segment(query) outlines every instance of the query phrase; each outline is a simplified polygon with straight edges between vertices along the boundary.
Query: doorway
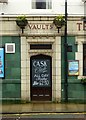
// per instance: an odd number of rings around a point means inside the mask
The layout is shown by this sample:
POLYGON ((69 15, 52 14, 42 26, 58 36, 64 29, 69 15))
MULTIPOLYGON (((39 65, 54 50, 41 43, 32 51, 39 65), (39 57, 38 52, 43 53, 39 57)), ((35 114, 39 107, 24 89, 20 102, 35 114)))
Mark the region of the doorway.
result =
POLYGON ((32 56, 30 59, 30 69, 31 67, 30 72, 31 88, 31 100, 34 101, 51 101, 52 99, 52 60, 51 56, 44 55, 40 54, 41 55, 32 56))

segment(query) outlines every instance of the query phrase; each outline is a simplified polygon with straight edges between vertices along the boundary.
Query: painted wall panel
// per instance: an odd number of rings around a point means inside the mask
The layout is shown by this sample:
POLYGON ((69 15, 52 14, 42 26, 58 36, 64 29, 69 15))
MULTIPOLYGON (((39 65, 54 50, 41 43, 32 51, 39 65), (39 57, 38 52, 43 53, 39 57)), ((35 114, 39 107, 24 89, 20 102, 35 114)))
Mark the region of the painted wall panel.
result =
POLYGON ((20 47, 21 49, 20 44, 21 44, 20 39, 19 37, 11 36, 2 36, 4 37, 0 37, 0 41, 2 38, 2 46, 5 46, 5 43, 15 43, 16 48, 16 52, 13 54, 11 54, 5 53, 5 77, 2 82, 2 97, 6 99, 11 98, 20 98, 21 96, 21 63, 20 65, 21 61, 21 55, 20 50, 21 52, 20 47))
MULTIPOLYGON (((78 80, 77 76, 68 76, 68 100, 71 101, 76 101, 74 102, 78 101, 76 102, 80 101, 78 102, 82 101, 81 102, 85 100, 85 97, 86 87, 84 84, 83 86, 80 80, 78 80)), ((61 56, 62 60, 61 64, 62 63, 61 71, 62 83, 61 81, 62 87, 61 85, 62 89, 62 101, 64 101, 65 97, 65 86, 64 82, 65 84, 64 74, 65 66, 64 68, 65 63, 64 58, 65 57, 64 54, 64 37, 62 37, 62 49, 61 47, 62 52, 61 56)), ((72 52, 68 52, 67 54, 68 58, 68 60, 75 60, 75 52, 77 51, 77 47, 75 43, 75 37, 71 36, 68 36, 67 41, 67 43, 72 45, 73 49, 72 47, 73 51, 72 52)))

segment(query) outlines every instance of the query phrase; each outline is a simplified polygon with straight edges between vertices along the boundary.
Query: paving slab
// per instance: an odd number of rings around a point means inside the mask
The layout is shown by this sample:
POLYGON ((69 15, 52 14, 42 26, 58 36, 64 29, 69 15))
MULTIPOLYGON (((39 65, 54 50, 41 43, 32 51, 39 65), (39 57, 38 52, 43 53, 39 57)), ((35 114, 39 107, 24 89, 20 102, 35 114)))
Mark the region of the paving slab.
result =
POLYGON ((48 113, 47 112, 55 113, 53 112, 57 113, 55 112, 60 112, 64 113, 65 111, 65 113, 76 112, 86 112, 86 104, 72 104, 74 103, 70 104, 62 104, 58 103, 60 104, 56 103, 29 103, 25 104, 6 104, 2 105, 2 113, 9 113, 7 114, 12 113, 36 113, 40 112, 38 113, 42 112, 40 113, 44 112, 48 113))

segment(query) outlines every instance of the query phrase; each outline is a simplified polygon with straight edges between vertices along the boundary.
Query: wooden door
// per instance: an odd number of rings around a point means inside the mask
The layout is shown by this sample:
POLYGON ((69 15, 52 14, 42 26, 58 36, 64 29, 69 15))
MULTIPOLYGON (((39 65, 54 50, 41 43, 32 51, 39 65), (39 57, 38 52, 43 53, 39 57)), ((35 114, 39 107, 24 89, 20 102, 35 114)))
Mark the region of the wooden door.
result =
POLYGON ((31 100, 34 101, 51 101, 52 99, 52 60, 50 56, 40 55, 36 55, 38 56, 32 56, 30 60, 30 68, 31 68, 30 73, 31 77, 30 75, 31 81, 31 100))

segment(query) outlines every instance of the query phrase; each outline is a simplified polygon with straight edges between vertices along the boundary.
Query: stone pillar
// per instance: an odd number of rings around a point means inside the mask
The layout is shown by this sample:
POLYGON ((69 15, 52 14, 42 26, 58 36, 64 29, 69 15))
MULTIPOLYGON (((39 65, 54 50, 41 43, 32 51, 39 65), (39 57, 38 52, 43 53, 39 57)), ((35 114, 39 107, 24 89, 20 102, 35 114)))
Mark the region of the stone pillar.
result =
POLYGON ((75 59, 78 60, 79 60, 79 74, 78 78, 80 79, 83 75, 83 44, 85 40, 83 39, 85 38, 78 36, 80 37, 76 37, 76 41, 78 49, 78 50, 75 55, 75 59))
POLYGON ((27 79, 28 77, 28 68, 29 70, 28 66, 29 67, 27 63, 28 63, 28 46, 26 37, 21 37, 21 99, 24 100, 29 100, 29 89, 28 91, 29 87, 29 79, 27 79))
POLYGON ((61 37, 59 37, 57 36, 55 40, 55 42, 53 48, 54 46, 53 50, 54 48, 54 52, 53 55, 54 53, 53 60, 53 70, 52 68, 53 72, 53 80, 52 81, 53 85, 52 83, 53 87, 53 100, 60 102, 61 100, 61 37))

